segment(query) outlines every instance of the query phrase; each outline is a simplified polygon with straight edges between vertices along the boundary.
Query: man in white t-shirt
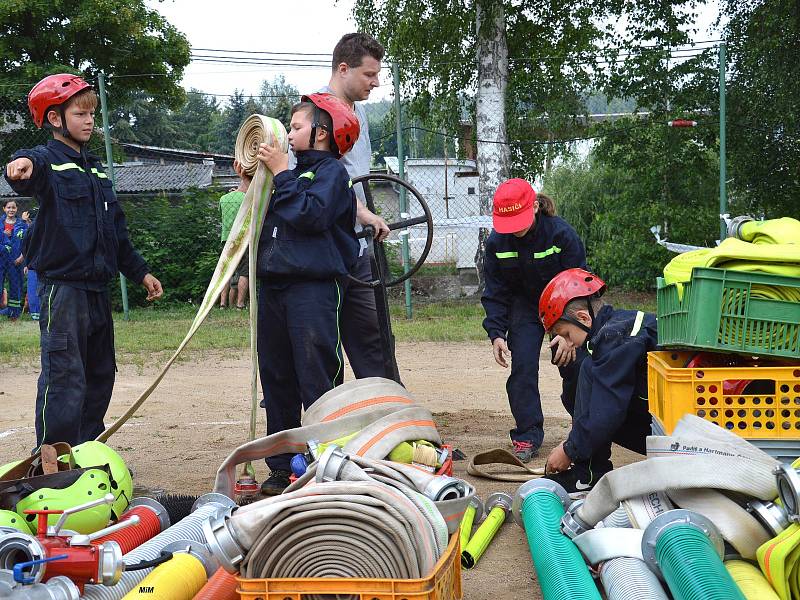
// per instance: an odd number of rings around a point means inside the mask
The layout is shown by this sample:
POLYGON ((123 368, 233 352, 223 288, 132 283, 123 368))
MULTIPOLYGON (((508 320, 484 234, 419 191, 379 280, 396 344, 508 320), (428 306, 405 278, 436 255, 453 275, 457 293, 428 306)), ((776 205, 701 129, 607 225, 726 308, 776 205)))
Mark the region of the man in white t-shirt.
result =
MULTIPOLYGON (((369 174, 372 155, 366 111, 360 102, 367 99, 371 91, 379 85, 379 76, 384 50, 383 46, 369 35, 362 33, 350 33, 343 36, 333 50, 332 72, 329 84, 318 91, 332 93, 354 109, 360 124, 360 135, 355 145, 341 160, 352 178, 369 174)), ((381 339, 373 289, 352 284, 345 287, 340 322, 341 332, 344 348, 356 378, 387 376, 384 365, 381 339)), ((385 239, 389 232, 386 221, 366 208, 362 185, 354 186, 358 201, 356 229, 360 231, 364 225, 374 226, 378 242, 385 239)), ((372 274, 366 244, 363 240, 359 260, 351 275, 360 280, 371 280, 372 274)))

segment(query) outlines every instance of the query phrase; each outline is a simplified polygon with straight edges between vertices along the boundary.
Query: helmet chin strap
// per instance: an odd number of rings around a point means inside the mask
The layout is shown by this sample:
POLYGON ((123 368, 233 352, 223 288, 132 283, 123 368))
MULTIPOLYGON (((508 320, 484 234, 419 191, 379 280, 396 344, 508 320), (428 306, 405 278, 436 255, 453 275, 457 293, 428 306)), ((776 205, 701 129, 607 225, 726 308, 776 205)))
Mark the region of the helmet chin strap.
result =
MULTIPOLYGON (((587 326, 576 318, 566 316, 562 316, 560 320, 566 321, 578 327, 582 330, 588 334, 591 333, 591 327, 587 326)), ((595 315, 592 306, 591 301, 595 296, 593 296, 586 298, 587 306, 587 310, 591 319, 593 325, 595 320, 595 315)))

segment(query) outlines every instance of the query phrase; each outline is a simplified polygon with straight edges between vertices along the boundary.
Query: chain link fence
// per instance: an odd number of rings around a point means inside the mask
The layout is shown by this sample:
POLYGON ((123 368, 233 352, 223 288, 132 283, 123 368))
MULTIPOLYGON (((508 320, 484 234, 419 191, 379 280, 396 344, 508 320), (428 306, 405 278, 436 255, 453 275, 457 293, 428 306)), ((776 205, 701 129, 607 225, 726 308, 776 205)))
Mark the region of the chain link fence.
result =
MULTIPOLYGON (((227 195, 240 184, 233 167, 233 147, 238 126, 249 114, 259 112, 276 116, 288 126, 291 105, 299 100, 299 93, 290 86, 278 90, 265 81, 263 95, 247 96, 237 91, 226 95, 207 94, 193 90, 187 93, 186 106, 179 111, 149 109, 146 115, 137 107, 109 107, 116 190, 126 214, 132 242, 165 286, 163 306, 200 302, 224 242, 223 230, 233 222, 241 196, 227 195), (175 144, 152 133, 172 121, 183 122, 183 133, 175 144), (196 113, 194 140, 186 138, 186 118, 196 113)), ((434 223, 433 243, 425 264, 411 283, 415 298, 454 298, 477 290, 475 267, 479 228, 488 218, 479 216, 478 175, 474 159, 448 157, 447 143, 434 144, 434 149, 421 150, 411 126, 404 131, 413 156, 405 160, 405 179, 418 191, 430 207, 434 223)), ((0 94, 0 159, 4 166, 16 150, 46 143, 51 134, 32 125, 27 107, 28 85, 6 86, 0 94)), ((372 173, 399 174, 394 109, 389 101, 366 104, 373 145, 372 173)), ((421 206, 409 192, 408 211, 400 211, 400 187, 380 180, 371 183, 376 210, 388 223, 422 214, 421 206)), ((393 274, 402 273, 401 240, 407 239, 412 265, 425 247, 426 229, 424 225, 392 233, 385 246, 393 274)), ((35 221, 38 205, 35 198, 16 195, 4 179, 0 179, 0 202, 15 201, 20 217, 24 213, 35 221)), ((98 104, 96 130, 87 151, 99 155, 107 165, 102 121, 98 104)), ((127 291, 130 307, 145 306, 145 292, 137 285, 129 285, 127 291)), ((239 274, 233 280, 233 292, 220 299, 221 304, 242 305, 247 299, 237 293, 239 274)), ((119 285, 111 286, 114 309, 119 310, 124 306, 119 285)), ((458 150, 451 143, 450 154, 458 150)))

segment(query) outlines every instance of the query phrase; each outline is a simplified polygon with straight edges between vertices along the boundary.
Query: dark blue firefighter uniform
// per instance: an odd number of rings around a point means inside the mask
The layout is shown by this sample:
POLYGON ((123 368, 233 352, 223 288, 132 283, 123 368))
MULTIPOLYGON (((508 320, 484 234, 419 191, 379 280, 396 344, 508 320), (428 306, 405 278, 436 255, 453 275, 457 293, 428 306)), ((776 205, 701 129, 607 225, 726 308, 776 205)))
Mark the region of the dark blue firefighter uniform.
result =
POLYGON ((651 418, 648 411, 647 392, 647 353, 657 348, 657 324, 655 315, 639 311, 615 310, 607 304, 596 314, 585 345, 588 355, 580 364, 571 432, 564 444, 564 451, 579 468, 588 470, 591 483, 613 468, 610 458, 612 442, 644 455, 646 438, 650 433, 651 418))
MULTIPOLYGON (((268 435, 300 426, 301 408, 307 408, 323 394, 342 382, 344 366, 339 324, 342 295, 341 279, 352 269, 357 259, 359 246, 354 230, 356 209, 355 197, 347 171, 332 153, 314 150, 297 153, 297 167, 277 175, 274 180, 275 188, 265 220, 258 251, 257 274, 259 279, 258 330, 259 367, 265 402, 268 435)), ((271 470, 289 470, 290 454, 269 457, 266 461, 271 470)))
POLYGON ((6 276, 9 282, 8 295, 8 305, 7 314, 9 318, 14 319, 19 318, 22 308, 23 264, 16 265, 15 261, 21 256, 23 242, 28 226, 21 218, 17 217, 10 234, 6 236, 4 228, 0 232, 0 290, 2 290, 6 276))
MULTIPOLYGON (((40 314, 40 303, 38 293, 38 277, 36 271, 28 267, 27 276, 27 297, 30 314, 33 320, 38 321, 40 314)), ((23 254, 26 259, 25 263, 27 266, 27 260, 30 250, 30 239, 33 231, 34 221, 28 229, 24 237, 23 244, 23 254)))
POLYGON ((51 140, 44 146, 19 151, 11 158, 28 157, 34 164, 32 177, 27 180, 7 182, 18 194, 32 196, 38 200, 40 208, 30 239, 25 263, 39 275, 41 350, 42 371, 39 378, 36 405, 36 423, 37 445, 64 441, 74 445, 94 438, 104 430, 103 419, 111 396, 115 375, 113 335, 108 283, 120 271, 132 281, 141 282, 148 271, 147 265, 131 245, 124 215, 98 157, 85 152, 78 152, 59 141, 51 140))
POLYGON ((486 315, 483 326, 492 342, 499 337, 506 339, 512 355, 511 373, 505 385, 516 427, 509 432, 513 441, 531 442, 538 449, 543 441, 543 419, 538 384, 539 357, 545 332, 538 316, 538 301, 544 288, 554 276, 564 270, 575 267, 586 268, 585 249, 575 230, 562 218, 538 213, 532 229, 522 238, 492 231, 487 241, 484 269, 485 289, 481 299, 486 315))

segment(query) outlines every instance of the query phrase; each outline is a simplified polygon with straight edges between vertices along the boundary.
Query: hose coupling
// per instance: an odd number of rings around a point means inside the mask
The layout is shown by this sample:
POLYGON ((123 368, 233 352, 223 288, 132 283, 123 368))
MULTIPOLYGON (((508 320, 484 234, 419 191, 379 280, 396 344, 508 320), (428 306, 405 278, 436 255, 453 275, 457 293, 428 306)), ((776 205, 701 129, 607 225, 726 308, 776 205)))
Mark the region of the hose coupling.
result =
POLYGON ((747 504, 747 510, 775 537, 789 526, 789 518, 784 507, 773 502, 754 499, 747 504))
POLYGON ((434 501, 444 501, 467 497, 470 493, 470 489, 466 482, 450 476, 444 475, 432 478, 423 491, 423 495, 434 501))
POLYGON ((510 495, 503 492, 496 492, 488 496, 485 505, 485 509, 488 515, 494 508, 502 508, 506 514, 512 510, 513 499, 510 495))
POLYGON ((331 444, 326 448, 317 461, 316 479, 317 483, 339 481, 346 465, 350 462, 350 458, 339 446, 331 444))
POLYGON ((5 570, 11 572, 16 563, 28 562, 32 563, 25 572, 26 577, 33 583, 40 583, 45 573, 47 554, 45 547, 34 536, 15 531, 0 536, 0 571, 5 570))
POLYGON ((154 512, 159 519, 162 532, 171 526, 169 515, 167 509, 160 503, 152 498, 144 497, 137 497, 132 499, 126 512, 138 506, 145 506, 154 512))
POLYGON ((512 513, 515 522, 524 529, 525 525, 522 516, 522 507, 526 498, 537 493, 550 493, 558 497, 565 509, 569 506, 570 500, 569 496, 564 487, 552 480, 543 478, 537 478, 523 483, 516 491, 512 504, 512 513))
POLYGON ((674 527, 683 526, 695 528, 708 537, 720 559, 724 556, 724 544, 723 539, 715 525, 707 518, 697 513, 683 509, 672 509, 658 516, 647 526, 642 537, 641 547, 643 560, 658 574, 662 573, 656 554, 656 546, 660 537, 668 530, 674 527))
POLYGON ((203 506, 210 504, 218 504, 221 508, 232 509, 238 508, 238 505, 229 497, 223 494, 211 492, 201 496, 192 504, 191 512, 194 512, 203 506))
POLYGON ((475 507, 475 514, 473 520, 474 524, 475 523, 479 522, 483 516, 485 511, 488 515, 488 510, 484 511, 484 504, 476 494, 470 498, 469 506, 475 507))
POLYGON ((785 508, 787 515, 788 521, 794 523, 800 523, 800 473, 790 465, 782 463, 773 470, 776 477, 776 482, 781 502, 785 508))
POLYGON ((209 579, 220 566, 220 563, 207 545, 191 540, 177 540, 166 545, 161 552, 180 553, 188 554, 196 558, 203 566, 209 579))
POLYGON ((238 566, 244 558, 244 550, 237 541, 229 526, 230 515, 220 513, 203 522, 202 529, 208 548, 227 572, 234 573, 238 572, 238 566))
POLYGON ((740 229, 743 224, 750 221, 754 221, 753 217, 746 215, 741 215, 728 220, 727 231, 727 237, 731 237, 735 238, 742 239, 740 235, 740 229))

